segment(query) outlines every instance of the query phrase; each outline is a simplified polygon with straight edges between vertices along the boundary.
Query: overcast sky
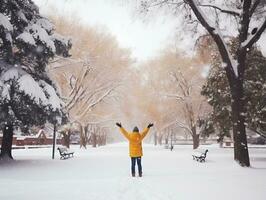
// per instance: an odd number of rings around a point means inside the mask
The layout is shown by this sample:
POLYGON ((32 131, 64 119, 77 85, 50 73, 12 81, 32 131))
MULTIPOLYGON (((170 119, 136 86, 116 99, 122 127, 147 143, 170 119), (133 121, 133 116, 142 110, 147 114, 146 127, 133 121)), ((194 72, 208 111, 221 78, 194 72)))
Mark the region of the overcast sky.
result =
POLYGON ((33 0, 40 8, 40 12, 45 15, 48 15, 55 11, 52 7, 56 8, 56 13, 60 15, 69 15, 67 16, 75 15, 81 19, 83 23, 92 26, 106 26, 109 31, 116 37, 121 47, 126 47, 131 49, 134 57, 141 61, 148 59, 154 56, 162 50, 164 46, 168 45, 174 36, 176 24, 176 20, 173 20, 170 16, 158 15, 151 17, 147 17, 143 19, 137 11, 136 0, 93 0, 33 0))

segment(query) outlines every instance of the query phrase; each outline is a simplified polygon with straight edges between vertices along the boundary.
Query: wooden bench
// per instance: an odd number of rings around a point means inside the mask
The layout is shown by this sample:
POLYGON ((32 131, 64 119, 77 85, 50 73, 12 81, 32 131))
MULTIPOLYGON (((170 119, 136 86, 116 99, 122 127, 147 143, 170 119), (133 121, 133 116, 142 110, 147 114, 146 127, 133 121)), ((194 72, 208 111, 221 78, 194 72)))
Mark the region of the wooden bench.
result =
POLYGON ((71 157, 69 156, 73 157, 74 153, 75 152, 69 152, 67 148, 63 147, 59 147, 57 148, 59 152, 61 157, 59 158, 62 159, 67 159, 71 157))
POLYGON ((199 155, 192 155, 194 161, 195 160, 199 162, 205 162, 206 157, 207 155, 208 149, 206 149, 204 153, 202 153, 199 155))

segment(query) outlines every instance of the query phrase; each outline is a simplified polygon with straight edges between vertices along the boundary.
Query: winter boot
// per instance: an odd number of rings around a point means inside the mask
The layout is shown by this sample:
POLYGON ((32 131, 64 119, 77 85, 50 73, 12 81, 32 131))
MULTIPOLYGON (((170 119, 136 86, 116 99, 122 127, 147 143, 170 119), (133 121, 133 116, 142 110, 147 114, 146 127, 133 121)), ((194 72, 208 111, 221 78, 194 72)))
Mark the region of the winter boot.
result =
POLYGON ((140 172, 139 175, 139 177, 142 177, 142 172, 140 172))

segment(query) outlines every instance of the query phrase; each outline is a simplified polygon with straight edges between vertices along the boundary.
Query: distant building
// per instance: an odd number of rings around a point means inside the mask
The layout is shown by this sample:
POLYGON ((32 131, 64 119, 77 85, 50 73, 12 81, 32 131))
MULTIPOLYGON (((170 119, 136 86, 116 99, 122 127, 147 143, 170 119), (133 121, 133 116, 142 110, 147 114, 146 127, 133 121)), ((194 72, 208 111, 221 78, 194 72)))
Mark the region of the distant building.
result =
MULTIPOLYGON (((29 136, 20 136, 14 135, 13 138, 13 142, 12 144, 16 146, 34 145, 52 145, 53 143, 53 137, 51 136, 47 136, 42 128, 41 130, 39 130, 38 134, 29 136)), ((60 138, 58 138, 56 142, 58 144, 62 144, 62 139, 60 138)), ((2 134, 0 134, 0 146, 2 143, 2 134)))

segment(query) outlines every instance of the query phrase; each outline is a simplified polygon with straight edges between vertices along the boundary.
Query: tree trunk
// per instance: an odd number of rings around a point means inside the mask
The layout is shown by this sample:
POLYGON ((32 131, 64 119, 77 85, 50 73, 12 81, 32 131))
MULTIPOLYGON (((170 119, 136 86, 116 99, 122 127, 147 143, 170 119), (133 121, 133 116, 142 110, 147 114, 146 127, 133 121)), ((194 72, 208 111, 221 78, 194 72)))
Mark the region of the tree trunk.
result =
POLYGON ((158 137, 158 141, 159 145, 162 145, 162 136, 163 136, 161 132, 158 137))
POLYGON ((97 142, 98 146, 102 146, 103 142, 103 135, 101 134, 99 134, 97 142))
POLYGON ((65 132, 67 133, 63 133, 63 138, 64 146, 67 146, 65 147, 70 148, 70 136, 71 136, 70 132, 65 132))
POLYGON ((80 125, 80 148, 84 147, 86 150, 86 146, 87 142, 84 132, 84 129, 82 125, 80 125))
POLYGON ((224 133, 220 132, 218 136, 220 137, 217 139, 218 144, 219 142, 219 147, 222 148, 223 146, 224 137, 224 133))
POLYGON ((166 136, 165 140, 165 144, 168 145, 168 138, 166 136))
POLYGON ((199 146, 199 134, 196 133, 196 127, 194 127, 196 126, 192 127, 191 131, 192 130, 193 147, 193 149, 197 149, 199 146))
POLYGON ((157 143, 157 132, 154 132, 154 144, 156 147, 157 143))
POLYGON ((96 133, 92 133, 92 147, 96 148, 95 147, 97 146, 97 142, 96 133))
POLYGON ((12 154, 12 148, 13 132, 13 125, 8 124, 4 126, 3 132, 3 136, 1 150, 0 159, 13 159, 12 154))
POLYGON ((193 149, 197 149, 199 146, 199 135, 197 134, 192 136, 193 140, 193 149))
POLYGON ((222 148, 223 148, 223 140, 220 140, 219 143, 219 147, 222 148))
POLYGON ((106 145, 106 141, 107 135, 104 133, 101 138, 102 138, 101 141, 101 145, 104 145, 102 146, 106 145))
POLYGON ((246 134, 245 123, 245 119, 244 112, 245 114, 244 105, 244 97, 243 86, 243 82, 237 79, 236 78, 234 86, 231 91, 232 95, 232 105, 231 103, 232 111, 233 130, 234 148, 234 159, 239 162, 241 166, 250 166, 249 154, 248 150, 246 134))
POLYGON ((165 137, 165 144, 168 145, 169 141, 169 132, 168 132, 165 137))

